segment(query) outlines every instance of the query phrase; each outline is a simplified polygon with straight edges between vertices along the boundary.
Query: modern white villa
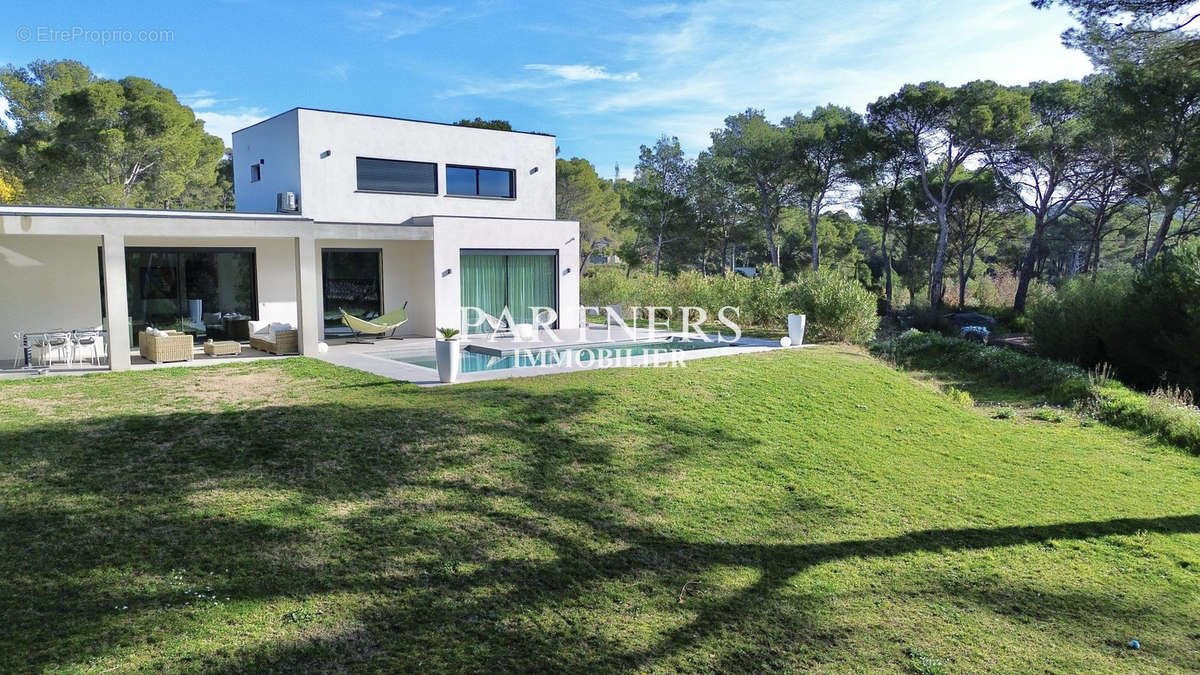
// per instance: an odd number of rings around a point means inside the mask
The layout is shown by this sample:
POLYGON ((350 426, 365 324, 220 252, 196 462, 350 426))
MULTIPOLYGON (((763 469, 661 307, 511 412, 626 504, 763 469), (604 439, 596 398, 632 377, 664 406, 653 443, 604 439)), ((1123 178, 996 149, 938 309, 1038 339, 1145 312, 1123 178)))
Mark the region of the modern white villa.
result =
MULTIPOLYGON (((0 208, 0 335, 106 326, 108 367, 124 371, 146 328, 174 330, 192 336, 197 346, 207 340, 244 341, 258 325, 289 324, 297 333, 297 352, 313 355, 324 338, 347 335, 340 309, 367 319, 406 307, 409 318, 400 333, 432 337, 436 327, 462 328, 460 306, 477 306, 497 315, 508 305, 516 322, 532 321, 532 307, 553 307, 559 329, 579 326, 579 223, 555 219, 555 138, 549 135, 491 130, 369 115, 296 108, 234 133, 232 138, 237 212, 14 206, 0 208)), ((20 340, 7 340, 0 352, 9 363, 22 360, 20 340)))

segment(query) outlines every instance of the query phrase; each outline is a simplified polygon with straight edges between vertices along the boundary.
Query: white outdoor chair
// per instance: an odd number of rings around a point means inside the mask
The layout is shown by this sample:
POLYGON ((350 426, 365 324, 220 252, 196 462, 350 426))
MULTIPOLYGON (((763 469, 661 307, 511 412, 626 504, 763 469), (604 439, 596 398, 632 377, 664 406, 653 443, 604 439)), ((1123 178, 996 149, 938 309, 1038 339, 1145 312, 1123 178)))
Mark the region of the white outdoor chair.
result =
POLYGON ((71 350, 72 346, 70 332, 49 332, 38 335, 32 345, 33 349, 41 365, 53 366, 55 360, 64 361, 69 364, 71 360, 71 350))
POLYGON ((19 331, 14 331, 12 335, 16 343, 16 348, 12 367, 15 369, 19 366, 24 359, 24 348, 23 333, 19 331))
POLYGON ((92 364, 99 365, 103 346, 103 339, 99 331, 94 329, 75 331, 72 334, 72 357, 75 362, 81 364, 84 352, 89 353, 92 364))

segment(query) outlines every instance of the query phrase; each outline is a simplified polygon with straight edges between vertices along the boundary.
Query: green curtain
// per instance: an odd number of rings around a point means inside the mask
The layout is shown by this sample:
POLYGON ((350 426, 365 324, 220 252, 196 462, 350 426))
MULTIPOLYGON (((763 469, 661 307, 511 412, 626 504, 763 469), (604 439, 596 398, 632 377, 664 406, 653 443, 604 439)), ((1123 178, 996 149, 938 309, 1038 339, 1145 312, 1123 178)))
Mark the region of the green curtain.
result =
MULTIPOLYGON (((462 255, 460 264, 461 274, 461 307, 476 307, 494 316, 500 316, 506 303, 507 290, 506 285, 506 257, 497 255, 462 255)), ((468 329, 473 333, 486 332, 490 329, 485 325, 468 329)))
POLYGON ((555 265, 553 256, 545 255, 509 255, 507 259, 508 281, 508 305, 516 323, 534 323, 534 307, 554 307, 555 265))

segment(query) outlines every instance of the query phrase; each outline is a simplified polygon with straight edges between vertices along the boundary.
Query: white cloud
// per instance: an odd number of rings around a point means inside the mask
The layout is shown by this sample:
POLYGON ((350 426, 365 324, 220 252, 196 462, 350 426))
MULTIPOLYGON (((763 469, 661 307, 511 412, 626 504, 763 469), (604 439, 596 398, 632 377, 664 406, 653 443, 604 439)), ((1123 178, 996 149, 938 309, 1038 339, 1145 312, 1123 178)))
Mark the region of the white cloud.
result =
POLYGON ((270 117, 264 109, 257 107, 245 108, 221 112, 213 111, 197 111, 196 116, 205 122, 205 130, 209 133, 223 139, 227 148, 232 146, 232 133, 270 117))
POLYGON ((725 117, 750 107, 764 109, 772 120, 833 101, 864 112, 867 104, 907 83, 935 79, 954 86, 973 79, 992 79, 1008 85, 1043 79, 1078 78, 1092 70, 1083 54, 1063 48, 1058 35, 1072 23, 1064 11, 1035 11, 1026 0, 996 0, 985 7, 945 0, 928 0, 917 11, 911 3, 894 2, 807 4, 778 0, 757 3, 752 13, 738 0, 705 0, 691 5, 663 7, 646 13, 651 19, 634 22, 624 35, 620 56, 639 77, 602 89, 579 90, 557 111, 581 118, 581 122, 611 124, 642 136, 646 144, 661 134, 677 135, 690 153, 706 147, 710 131, 722 124, 725 117))
POLYGON ((579 82, 603 80, 626 82, 636 81, 640 79, 638 72, 618 73, 609 73, 605 66, 596 66, 584 64, 559 64, 525 64, 524 69, 527 70, 544 72, 572 82, 579 82))
POLYGON ((363 32, 374 33, 386 40, 392 40, 418 34, 435 27, 442 28, 450 24, 477 19, 496 10, 486 0, 481 0, 473 6, 458 7, 444 6, 433 6, 426 3, 411 3, 385 2, 376 3, 363 8, 350 10, 347 14, 353 27, 363 32))
POLYGON ((318 69, 316 72, 317 75, 326 79, 345 81, 348 80, 349 74, 353 68, 349 63, 344 62, 340 62, 335 64, 331 64, 318 69))
POLYGON ((205 90, 197 90, 190 93, 178 95, 179 101, 194 110, 206 110, 220 105, 224 105, 237 101, 233 98, 217 98, 212 91, 205 90))

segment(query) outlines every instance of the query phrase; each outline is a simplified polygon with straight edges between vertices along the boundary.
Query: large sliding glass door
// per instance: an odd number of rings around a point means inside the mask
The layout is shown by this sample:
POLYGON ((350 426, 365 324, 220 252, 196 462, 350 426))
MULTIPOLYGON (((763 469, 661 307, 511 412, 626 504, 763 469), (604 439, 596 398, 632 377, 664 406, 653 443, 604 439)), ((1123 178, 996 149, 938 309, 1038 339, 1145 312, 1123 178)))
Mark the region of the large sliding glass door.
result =
POLYGON ((351 335, 351 330, 342 323, 340 310, 344 310, 354 316, 365 319, 371 319, 382 315, 381 268, 381 251, 377 249, 322 249, 322 279, 325 335, 351 335))
MULTIPOLYGON (((557 259, 555 253, 532 251, 498 251, 472 250, 462 252, 460 263, 461 275, 461 303, 463 307, 476 307, 493 316, 499 317, 506 306, 516 323, 534 323, 534 313, 539 306, 557 309, 557 294, 556 279, 557 259)), ((470 332, 485 332, 490 329, 486 326, 472 328, 470 332)))
POLYGON ((139 333, 147 326, 183 331, 205 339, 245 339, 247 322, 256 318, 257 308, 254 248, 157 248, 133 247, 126 249, 127 296, 132 335, 135 344, 139 333))

